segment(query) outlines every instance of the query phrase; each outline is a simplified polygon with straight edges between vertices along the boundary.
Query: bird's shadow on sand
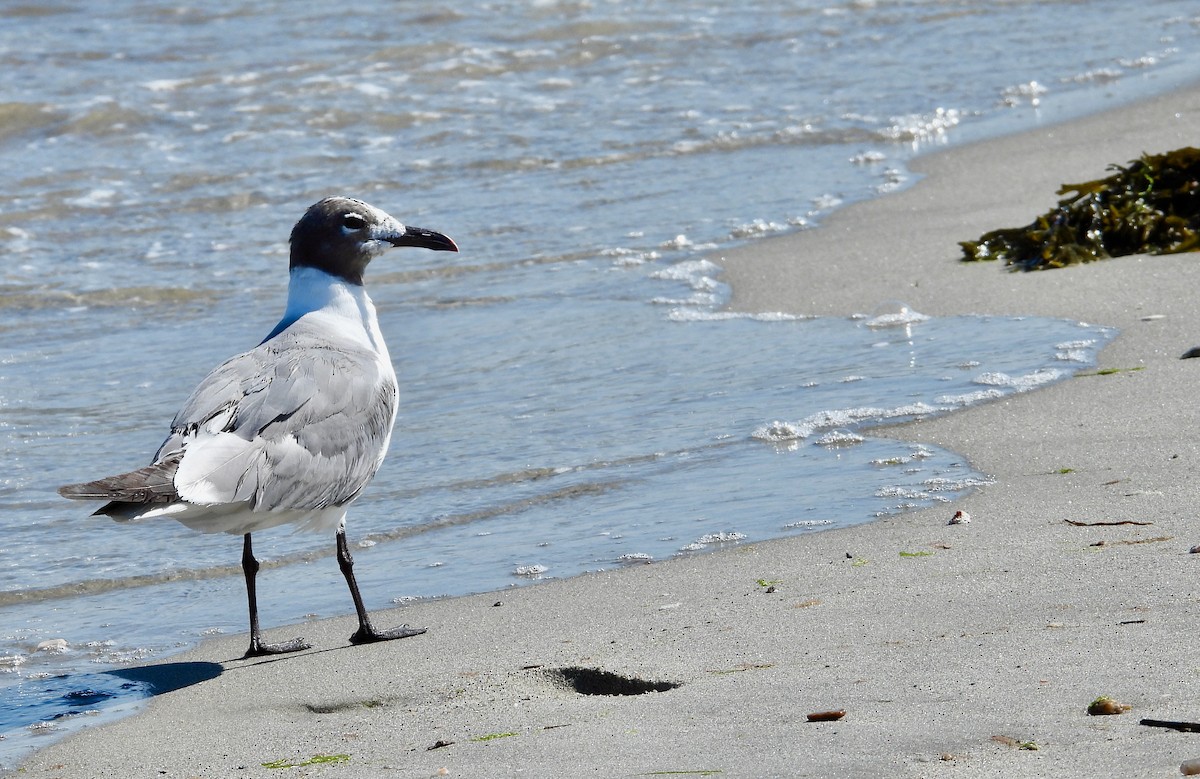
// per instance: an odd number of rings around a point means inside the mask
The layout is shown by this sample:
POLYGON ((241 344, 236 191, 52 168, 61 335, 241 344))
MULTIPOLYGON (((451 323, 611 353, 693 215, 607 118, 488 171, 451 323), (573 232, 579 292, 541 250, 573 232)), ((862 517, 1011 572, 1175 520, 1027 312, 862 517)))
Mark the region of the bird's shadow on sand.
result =
POLYGON ((221 664, 209 662, 176 662, 112 670, 95 673, 73 674, 34 679, 26 679, 15 685, 0 690, 0 732, 41 723, 58 723, 124 704, 128 704, 187 687, 219 676, 225 670, 221 664))
POLYGON ((167 693, 215 678, 223 672, 224 667, 221 663, 207 662, 175 662, 133 668, 117 669, 107 672, 110 675, 146 686, 149 695, 157 695, 167 693))

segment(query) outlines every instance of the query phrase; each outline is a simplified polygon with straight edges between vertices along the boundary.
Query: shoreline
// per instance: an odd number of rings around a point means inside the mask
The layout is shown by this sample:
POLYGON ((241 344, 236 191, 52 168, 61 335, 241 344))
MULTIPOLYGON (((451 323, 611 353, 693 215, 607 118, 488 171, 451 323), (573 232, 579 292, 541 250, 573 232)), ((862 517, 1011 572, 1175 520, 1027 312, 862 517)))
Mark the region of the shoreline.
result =
POLYGON ((1200 451, 1187 434, 1198 420, 1190 392, 1200 362, 1178 357, 1200 341, 1190 294, 1200 276, 1195 257, 1129 257, 1047 272, 1012 274, 993 263, 959 264, 956 244, 994 228, 1024 224, 1053 204, 1060 184, 1105 176, 1107 165, 1194 143, 1188 131, 1200 117, 1200 86, 1060 124, 932 153, 909 165, 924 178, 903 191, 839 209, 815 230, 763 240, 718 257, 732 290, 731 309, 845 316, 898 299, 924 314, 1050 315, 1118 327, 1121 333, 1100 354, 1098 367, 1120 369, 1112 375, 1083 376, 929 420, 873 429, 871 433, 936 444, 957 452, 997 481, 947 505, 883 518, 871 523, 501 592, 422 602, 374 616, 381 628, 402 622, 431 628, 425 636, 363 647, 347 645, 353 616, 297 626, 319 649, 279 658, 240 660, 244 635, 214 639, 167 662, 177 674, 219 663, 219 676, 156 697, 138 715, 80 733, 32 755, 22 765, 24 776, 277 776, 265 763, 291 762, 299 775, 378 776, 642 775, 666 772, 737 776, 1007 776, 1177 775, 1179 763, 1200 756, 1194 736, 1139 726, 1141 717, 1200 721, 1200 668, 1188 652, 1196 610, 1193 504, 1187 485, 1200 451), (1083 709, 1102 694, 1134 707, 1125 715, 1092 718, 1083 709), (845 708, 844 720, 810 724, 807 713, 845 708), (958 509, 971 513, 970 525, 946 525, 958 509))

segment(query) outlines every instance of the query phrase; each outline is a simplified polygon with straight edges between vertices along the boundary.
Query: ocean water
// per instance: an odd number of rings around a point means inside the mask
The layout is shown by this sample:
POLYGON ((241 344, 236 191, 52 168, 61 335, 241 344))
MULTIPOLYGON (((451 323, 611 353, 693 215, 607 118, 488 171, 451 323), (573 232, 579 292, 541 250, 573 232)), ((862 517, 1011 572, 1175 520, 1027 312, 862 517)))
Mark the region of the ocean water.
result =
MULTIPOLYGON (((873 436, 877 423, 945 412, 1057 381, 1088 365, 1113 332, 1096 324, 1025 318, 924 318, 900 301, 863 300, 857 316, 822 318, 729 314, 716 256, 724 247, 818 224, 832 208, 906 186, 906 161, 927 149, 1027 128, 1169 89, 1193 78, 1200 55, 1200 17, 1189 2, 913 0, 783 0, 723 7, 680 0, 643 5, 615 2, 361 3, 347 14, 316 3, 216 0, 203 4, 77 1, 8 7, 0 24, 0 63, 9 75, 0 104, 0 457, 0 767, 55 737, 122 712, 153 689, 138 668, 215 633, 245 631, 239 538, 196 535, 170 521, 121 527, 55 495, 56 486, 145 464, 192 385, 225 357, 257 343, 277 321, 284 301, 288 231, 307 205, 330 193, 358 195, 403 220, 454 236, 460 255, 396 250, 373 263, 367 280, 400 375, 402 408, 390 457, 348 519, 368 606, 502 588, 847 524, 944 501, 987 480, 954 453, 873 436)), ((327 538, 278 530, 257 535, 262 616, 267 627, 352 611, 327 538)))

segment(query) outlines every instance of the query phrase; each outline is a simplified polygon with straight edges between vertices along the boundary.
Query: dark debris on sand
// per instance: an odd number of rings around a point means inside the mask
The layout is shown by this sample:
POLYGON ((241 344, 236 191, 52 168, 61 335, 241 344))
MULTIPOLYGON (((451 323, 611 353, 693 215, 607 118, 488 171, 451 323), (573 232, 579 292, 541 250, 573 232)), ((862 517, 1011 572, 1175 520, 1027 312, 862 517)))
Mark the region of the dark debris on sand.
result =
POLYGON ((1125 166, 1111 165, 1114 175, 1080 184, 1064 184, 1056 193, 1063 196, 1058 206, 1025 227, 998 229, 985 234, 977 241, 960 241, 965 261, 1001 260, 1013 270, 1042 270, 1130 254, 1168 254, 1200 250, 1200 149, 1186 147, 1158 155, 1146 154, 1125 166))

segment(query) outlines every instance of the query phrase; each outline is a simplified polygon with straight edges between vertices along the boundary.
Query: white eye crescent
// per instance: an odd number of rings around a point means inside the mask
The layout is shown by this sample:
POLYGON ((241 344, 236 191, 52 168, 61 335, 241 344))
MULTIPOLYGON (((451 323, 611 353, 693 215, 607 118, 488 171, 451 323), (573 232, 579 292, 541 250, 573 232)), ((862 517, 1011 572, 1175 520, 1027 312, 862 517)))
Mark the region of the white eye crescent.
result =
POLYGON ((342 218, 342 226, 344 230, 355 231, 361 230, 367 226, 367 222, 364 217, 356 213, 347 213, 342 218))

